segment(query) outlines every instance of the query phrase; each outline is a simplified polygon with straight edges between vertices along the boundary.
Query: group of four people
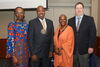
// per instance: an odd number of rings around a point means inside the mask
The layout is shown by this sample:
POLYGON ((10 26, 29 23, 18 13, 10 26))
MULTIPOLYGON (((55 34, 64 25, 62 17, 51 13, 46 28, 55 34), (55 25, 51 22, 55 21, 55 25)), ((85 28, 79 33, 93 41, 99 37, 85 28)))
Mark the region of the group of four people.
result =
POLYGON ((25 13, 24 9, 21 7, 17 7, 14 12, 14 13, 16 17, 15 21, 9 23, 8 28, 8 33, 7 50, 7 54, 6 58, 12 58, 13 62, 13 67, 28 67, 29 59, 30 56, 31 60, 31 67, 49 67, 50 61, 50 59, 53 55, 54 59, 54 67, 89 67, 88 62, 88 58, 89 54, 93 53, 93 48, 95 44, 96 36, 96 31, 95 24, 93 18, 84 14, 84 7, 83 3, 79 2, 75 4, 75 16, 67 21, 67 16, 63 14, 62 13, 59 17, 59 24, 54 34, 54 30, 53 21, 49 20, 50 19, 45 18, 45 10, 43 6, 38 6, 36 12, 37 12, 37 16, 36 18, 29 21, 29 24, 28 24, 24 21, 25 13), (73 62, 74 60, 74 64, 73 62))

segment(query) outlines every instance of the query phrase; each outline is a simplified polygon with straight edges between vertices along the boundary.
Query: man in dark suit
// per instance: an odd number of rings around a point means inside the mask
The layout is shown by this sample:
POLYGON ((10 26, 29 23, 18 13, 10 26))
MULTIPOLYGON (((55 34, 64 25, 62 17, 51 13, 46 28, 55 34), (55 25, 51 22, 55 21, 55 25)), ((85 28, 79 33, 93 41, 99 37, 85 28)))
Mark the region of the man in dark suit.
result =
POLYGON ((75 9, 75 16, 71 18, 68 20, 68 24, 73 28, 75 37, 75 41, 74 56, 74 67, 88 67, 89 66, 88 61, 89 54, 92 54, 94 50, 95 49, 93 49, 95 44, 96 38, 96 29, 93 17, 88 16, 84 14, 84 7, 83 3, 79 2, 77 4, 76 2, 75 9))
POLYGON ((50 20, 46 18, 45 17, 45 10, 43 6, 38 6, 36 12, 37 10, 37 18, 33 19, 29 21, 29 40, 31 55, 31 60, 32 62, 31 63, 32 67, 49 67, 49 60, 51 56, 52 58, 53 46, 53 39, 54 31, 53 22, 50 20))

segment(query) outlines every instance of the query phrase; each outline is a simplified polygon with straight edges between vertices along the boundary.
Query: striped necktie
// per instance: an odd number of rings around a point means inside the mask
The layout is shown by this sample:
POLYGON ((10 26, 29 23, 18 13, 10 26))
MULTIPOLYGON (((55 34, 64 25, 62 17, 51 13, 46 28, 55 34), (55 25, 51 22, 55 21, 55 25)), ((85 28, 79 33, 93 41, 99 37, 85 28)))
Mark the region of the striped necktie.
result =
POLYGON ((78 32, 80 25, 80 17, 76 18, 78 19, 77 25, 78 26, 76 27, 78 32))

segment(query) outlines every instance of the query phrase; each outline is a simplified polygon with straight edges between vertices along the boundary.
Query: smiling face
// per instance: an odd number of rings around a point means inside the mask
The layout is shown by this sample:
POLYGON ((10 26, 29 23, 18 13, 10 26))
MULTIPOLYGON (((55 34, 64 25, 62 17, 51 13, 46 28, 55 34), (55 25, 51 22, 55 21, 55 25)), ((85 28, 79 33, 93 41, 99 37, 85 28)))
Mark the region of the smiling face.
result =
POLYGON ((43 6, 39 6, 37 9, 37 16, 41 19, 43 19, 45 16, 45 10, 43 6))
POLYGON ((67 17, 65 15, 61 15, 59 18, 59 22, 62 28, 63 27, 67 24, 67 17))
POLYGON ((80 16, 84 14, 84 6, 81 4, 77 4, 75 7, 75 14, 76 16, 80 16))
POLYGON ((24 20, 25 15, 24 14, 24 9, 22 8, 16 8, 15 11, 16 21, 20 21, 19 22, 24 20))

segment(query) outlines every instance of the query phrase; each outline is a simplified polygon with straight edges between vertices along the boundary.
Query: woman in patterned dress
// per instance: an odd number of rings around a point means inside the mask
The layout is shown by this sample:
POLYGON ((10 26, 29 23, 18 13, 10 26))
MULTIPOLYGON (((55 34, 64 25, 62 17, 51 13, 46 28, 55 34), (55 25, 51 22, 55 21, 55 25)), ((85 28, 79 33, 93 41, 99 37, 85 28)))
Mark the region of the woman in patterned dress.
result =
POLYGON ((8 26, 8 34, 7 49, 7 56, 5 57, 10 58, 12 58, 13 62, 13 67, 28 67, 29 54, 29 50, 27 40, 28 25, 26 22, 23 22, 24 20, 25 15, 23 14, 25 13, 23 8, 21 7, 17 7, 14 12, 14 13, 16 17, 15 21, 9 23, 8 26))

